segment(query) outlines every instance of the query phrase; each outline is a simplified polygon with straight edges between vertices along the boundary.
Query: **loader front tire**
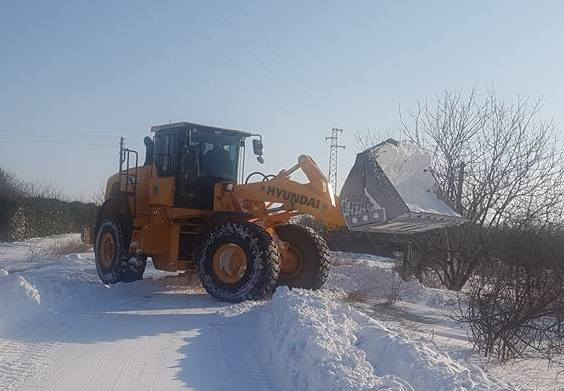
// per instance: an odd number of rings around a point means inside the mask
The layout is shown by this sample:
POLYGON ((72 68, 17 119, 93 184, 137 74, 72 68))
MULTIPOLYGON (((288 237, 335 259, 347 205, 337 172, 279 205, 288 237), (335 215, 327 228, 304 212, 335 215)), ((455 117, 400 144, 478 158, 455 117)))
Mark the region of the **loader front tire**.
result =
POLYGON ((222 301, 235 302, 241 302, 247 300, 261 300, 271 293, 276 285, 279 273, 279 253, 273 240, 269 233, 259 226, 245 221, 221 223, 202 235, 197 253, 198 267, 198 274, 203 287, 213 297, 222 301))
POLYGON ((281 240, 288 243, 288 247, 285 251, 281 251, 281 270, 278 285, 285 285, 291 288, 301 288, 313 290, 320 289, 325 283, 329 275, 330 263, 330 257, 326 241, 316 232, 312 229, 303 225, 293 224, 285 224, 276 227, 276 231, 281 240))
POLYGON ((99 276, 103 283, 108 284, 114 284, 118 282, 130 282, 142 279, 146 264, 146 259, 144 256, 134 257, 130 257, 127 253, 122 230, 119 224, 115 220, 107 219, 100 224, 96 237, 95 248, 95 258, 97 271, 99 276))

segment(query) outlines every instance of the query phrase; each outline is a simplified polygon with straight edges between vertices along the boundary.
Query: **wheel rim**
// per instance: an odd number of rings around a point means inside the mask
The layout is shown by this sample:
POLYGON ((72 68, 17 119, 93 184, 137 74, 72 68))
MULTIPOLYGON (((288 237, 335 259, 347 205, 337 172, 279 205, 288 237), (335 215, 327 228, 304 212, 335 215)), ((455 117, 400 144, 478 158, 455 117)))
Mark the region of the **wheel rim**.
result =
POLYGON ((227 284, 234 284, 239 282, 243 277, 246 271, 248 262, 247 256, 243 248, 236 244, 232 243, 228 243, 222 245, 215 251, 212 264, 213 272, 220 282, 227 284))
POLYGON ((100 242, 99 253, 99 260, 102 266, 108 268, 111 266, 113 259, 115 255, 115 242, 111 233, 107 232, 103 234, 100 242))
POLYGON ((280 267, 280 272, 284 277, 289 279, 294 278, 301 272, 303 265, 303 261, 301 253, 293 246, 288 246, 285 252, 283 252, 280 267))

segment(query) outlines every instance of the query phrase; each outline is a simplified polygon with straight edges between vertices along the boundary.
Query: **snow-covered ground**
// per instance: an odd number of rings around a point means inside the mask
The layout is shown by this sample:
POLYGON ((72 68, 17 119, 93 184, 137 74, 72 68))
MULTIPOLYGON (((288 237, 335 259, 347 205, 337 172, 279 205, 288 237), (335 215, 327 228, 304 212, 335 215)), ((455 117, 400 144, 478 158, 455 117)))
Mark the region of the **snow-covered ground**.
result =
POLYGON ((193 278, 162 273, 149 267, 143 281, 106 287, 98 280, 91 252, 54 256, 52 249, 79 239, 75 234, 12 244, 0 243, 0 390, 266 390, 434 390, 559 389, 564 383, 555 379, 556 368, 548 371, 521 363, 514 367, 498 367, 472 354, 464 331, 445 315, 456 306, 456 298, 447 292, 425 288, 415 281, 400 283, 389 260, 363 255, 334 253, 335 264, 325 290, 314 292, 279 288, 270 301, 234 304, 220 303, 207 296, 193 278), (393 306, 389 303, 394 291, 398 292, 398 300, 393 306))

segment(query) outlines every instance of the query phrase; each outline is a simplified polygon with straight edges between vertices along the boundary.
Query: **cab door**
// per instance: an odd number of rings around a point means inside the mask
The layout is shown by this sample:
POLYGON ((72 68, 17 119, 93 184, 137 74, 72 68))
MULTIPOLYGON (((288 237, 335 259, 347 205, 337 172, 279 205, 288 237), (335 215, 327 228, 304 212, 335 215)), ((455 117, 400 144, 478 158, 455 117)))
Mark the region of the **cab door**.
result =
POLYGON ((151 205, 174 206, 177 191, 176 180, 179 164, 179 136, 177 132, 165 131, 160 132, 155 135, 154 139, 152 181, 149 191, 149 201, 151 205))
POLYGON ((180 150, 179 161, 179 168, 176 177, 177 189, 175 199, 176 206, 185 208, 196 209, 202 209, 202 195, 199 189, 200 165, 199 153, 196 147, 190 142, 191 138, 191 130, 186 130, 184 133, 179 135, 180 150))

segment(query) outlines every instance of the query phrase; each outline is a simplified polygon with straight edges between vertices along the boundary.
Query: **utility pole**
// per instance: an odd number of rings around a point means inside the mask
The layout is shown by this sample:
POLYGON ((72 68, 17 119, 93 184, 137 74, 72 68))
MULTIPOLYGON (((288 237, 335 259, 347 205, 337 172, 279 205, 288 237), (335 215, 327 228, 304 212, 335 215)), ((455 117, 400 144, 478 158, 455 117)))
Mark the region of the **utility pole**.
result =
POLYGON ((325 137, 325 141, 330 140, 330 147, 329 170, 329 182, 332 185, 334 194, 335 195, 337 194, 338 176, 338 149, 343 149, 346 147, 338 144, 338 135, 344 131, 338 128, 333 128, 330 136, 325 137))
POLYGON ((120 166, 119 164, 120 174, 122 170, 122 166, 125 158, 124 147, 125 149, 125 141, 124 137, 120 137, 120 143, 119 158, 120 166))

